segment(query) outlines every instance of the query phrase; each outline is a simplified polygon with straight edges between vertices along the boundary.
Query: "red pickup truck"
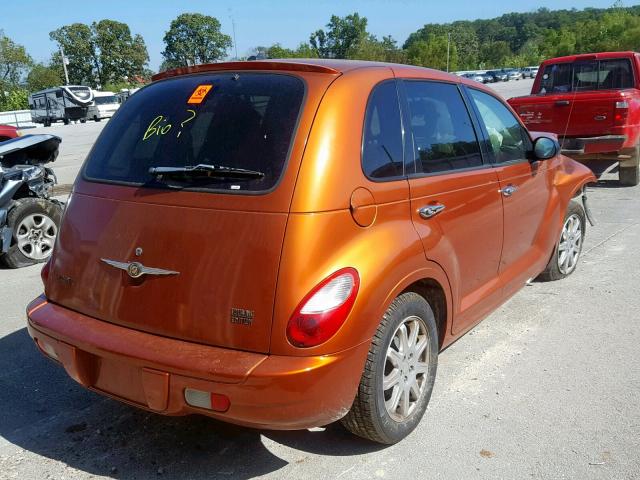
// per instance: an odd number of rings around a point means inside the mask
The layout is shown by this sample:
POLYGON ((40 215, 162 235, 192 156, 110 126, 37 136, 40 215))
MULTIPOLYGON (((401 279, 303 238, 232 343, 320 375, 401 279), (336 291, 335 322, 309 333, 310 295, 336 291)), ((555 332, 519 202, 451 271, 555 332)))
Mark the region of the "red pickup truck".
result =
POLYGON ((619 180, 622 185, 638 185, 640 177, 640 54, 633 52, 608 52, 602 53, 577 55, 555 58, 544 61, 540 67, 529 96, 511 98, 507 101, 515 109, 529 129, 556 133, 562 146, 563 153, 577 160, 606 160, 619 162, 619 180))

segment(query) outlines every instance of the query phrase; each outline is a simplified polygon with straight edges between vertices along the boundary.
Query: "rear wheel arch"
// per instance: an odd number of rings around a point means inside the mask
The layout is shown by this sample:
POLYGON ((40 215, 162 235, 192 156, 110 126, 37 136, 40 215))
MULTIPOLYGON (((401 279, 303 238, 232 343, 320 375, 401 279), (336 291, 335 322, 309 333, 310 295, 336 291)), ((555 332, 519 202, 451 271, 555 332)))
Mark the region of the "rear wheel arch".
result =
POLYGON ((381 318, 396 298, 407 292, 413 292, 425 298, 433 310, 437 325, 439 338, 438 340, 440 349, 449 342, 449 335, 451 328, 453 316, 453 300, 455 292, 450 283, 449 276, 439 264, 428 260, 425 267, 424 261, 421 261, 423 267, 409 272, 399 281, 382 304, 382 311, 378 318, 381 318))
POLYGON ((447 298, 444 288, 439 282, 431 278, 424 278, 414 282, 406 287, 400 294, 411 292, 418 294, 425 299, 432 309, 434 314, 438 331, 438 338, 439 348, 442 349, 445 337, 448 330, 448 319, 449 313, 447 298))

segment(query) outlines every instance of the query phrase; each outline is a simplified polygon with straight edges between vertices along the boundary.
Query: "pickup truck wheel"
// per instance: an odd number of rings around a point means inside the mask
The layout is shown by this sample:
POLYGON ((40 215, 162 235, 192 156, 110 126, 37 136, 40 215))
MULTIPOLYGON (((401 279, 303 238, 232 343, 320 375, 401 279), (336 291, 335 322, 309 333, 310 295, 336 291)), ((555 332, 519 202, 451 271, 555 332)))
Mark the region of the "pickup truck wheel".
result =
POLYGON ((619 167, 619 181, 621 185, 630 186, 637 186, 640 182, 640 144, 636 145, 633 157, 633 166, 619 167))
POLYGON ((550 260, 545 269, 538 277, 538 280, 547 281, 555 281, 566 277, 575 271, 580 257, 584 240, 586 229, 586 215, 583 207, 577 200, 572 200, 569 204, 564 220, 562 230, 560 236, 550 260))
POLYGON ((437 368, 438 348, 438 334, 433 312, 427 301, 417 293, 407 292, 396 298, 385 313, 373 339, 355 399, 349 413, 340 421, 348 430, 357 435, 379 443, 392 444, 399 442, 415 429, 424 414, 432 392, 437 368))
POLYGON ((17 200, 15 206, 8 212, 7 224, 12 230, 12 241, 8 251, 0 257, 0 261, 8 268, 17 268, 34 264, 45 262, 51 255, 62 217, 62 210, 59 205, 47 200, 36 198, 25 198, 17 200))

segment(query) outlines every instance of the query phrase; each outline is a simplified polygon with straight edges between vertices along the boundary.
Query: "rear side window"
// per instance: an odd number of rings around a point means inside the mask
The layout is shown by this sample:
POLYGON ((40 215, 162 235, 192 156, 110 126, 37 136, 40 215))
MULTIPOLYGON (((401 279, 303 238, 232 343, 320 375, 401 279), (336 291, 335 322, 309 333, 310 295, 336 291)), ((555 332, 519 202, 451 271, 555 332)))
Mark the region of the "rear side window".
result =
POLYGON ((568 92, 571 91, 572 85, 572 64, 568 63, 561 64, 554 64, 545 66, 542 78, 541 86, 539 92, 544 94, 568 92))
POLYGON ((618 59, 614 60, 600 61, 599 76, 599 89, 614 89, 633 88, 633 75, 630 62, 628 59, 618 59))
POLYGON ((405 86, 410 118, 410 122, 414 143, 414 156, 418 171, 424 173, 434 173, 481 166, 482 160, 479 144, 467 109, 456 85, 451 84, 423 81, 406 81, 405 86))
POLYGON ((501 163, 526 159, 526 152, 530 148, 528 136, 517 119, 504 104, 492 96, 474 89, 468 89, 478 110, 479 115, 484 125, 489 138, 489 142, 496 162, 501 163))
POLYGON ((539 93, 560 93, 572 91, 585 91, 605 89, 616 89, 633 88, 633 73, 630 62, 627 58, 597 61, 581 61, 573 63, 554 64, 545 66, 539 93))
POLYGON ((387 81, 375 87, 369 99, 365 116, 362 152, 362 164, 365 174, 370 178, 374 179, 395 178, 403 175, 403 162, 402 129, 397 90, 395 81, 387 81))
POLYGON ((88 157, 84 172, 85 176, 91 180, 155 187, 166 186, 185 188, 258 192, 268 190, 275 186, 283 172, 303 101, 305 89, 303 81, 294 76, 268 73, 240 73, 190 75, 157 82, 131 96, 105 128, 88 157), (187 167, 201 164, 261 172, 261 178, 247 176, 191 175, 156 178, 148 172, 151 167, 187 167))

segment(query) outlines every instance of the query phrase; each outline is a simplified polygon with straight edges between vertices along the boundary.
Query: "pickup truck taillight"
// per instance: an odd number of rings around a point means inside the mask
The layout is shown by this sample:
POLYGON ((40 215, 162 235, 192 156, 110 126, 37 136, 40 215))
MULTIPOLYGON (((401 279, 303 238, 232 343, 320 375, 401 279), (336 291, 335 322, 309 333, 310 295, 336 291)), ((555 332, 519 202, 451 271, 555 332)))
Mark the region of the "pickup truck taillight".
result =
POLYGON ((627 101, 616 101, 615 105, 614 120, 614 125, 619 126, 623 125, 627 122, 628 110, 629 106, 627 101))

